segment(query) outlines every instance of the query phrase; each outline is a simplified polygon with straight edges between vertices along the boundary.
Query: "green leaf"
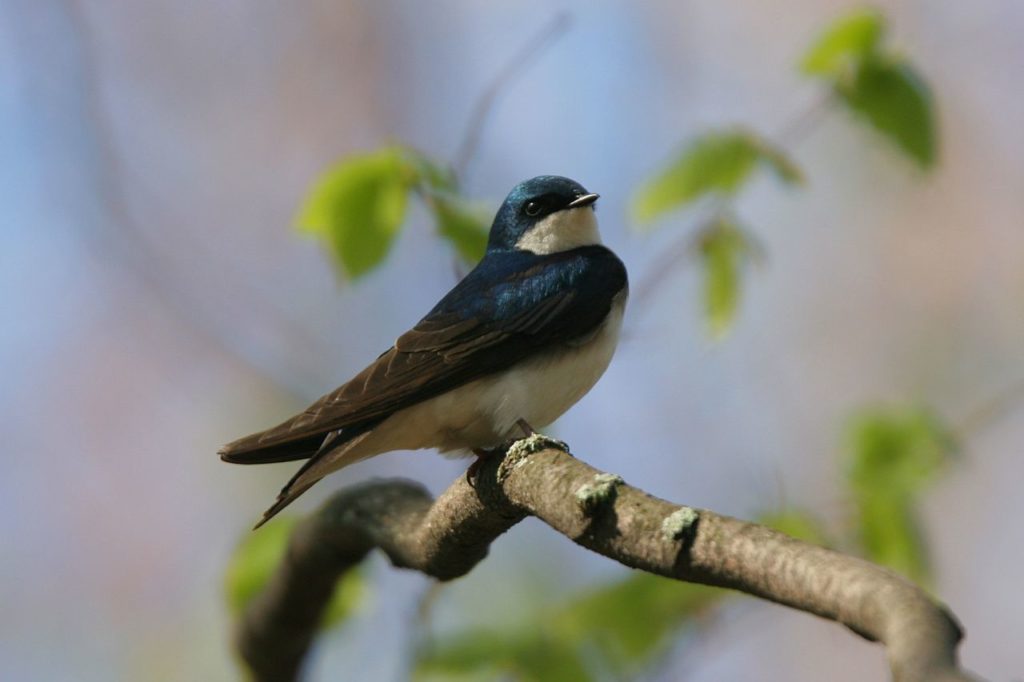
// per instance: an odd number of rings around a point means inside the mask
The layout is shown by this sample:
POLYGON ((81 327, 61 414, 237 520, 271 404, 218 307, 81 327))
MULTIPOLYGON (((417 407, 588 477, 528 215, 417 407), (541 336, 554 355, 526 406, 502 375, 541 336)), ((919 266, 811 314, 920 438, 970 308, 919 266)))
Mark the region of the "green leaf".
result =
POLYGON ((741 283, 742 269, 751 251, 752 246, 746 234, 730 219, 720 216, 698 235, 698 246, 704 273, 703 295, 706 320, 712 337, 718 339, 724 336, 734 320, 741 294, 741 283))
POLYGON ((760 140, 760 147, 761 159, 775 174, 777 178, 785 184, 802 184, 804 180, 803 173, 793 160, 778 148, 767 144, 764 140, 760 140))
POLYGON ((937 139, 933 100, 929 88, 910 64, 880 44, 885 28, 882 16, 872 10, 861 10, 835 23, 805 56, 801 66, 806 73, 824 78, 831 82, 840 102, 895 144, 924 170, 933 167, 937 157, 937 139))
POLYGON ((544 627, 514 628, 510 630, 484 632, 473 630, 458 633, 421 648, 417 653, 414 677, 423 681, 435 677, 447 680, 457 677, 465 677, 486 675, 486 679, 499 679, 504 677, 541 682, 589 682, 592 677, 579 653, 564 641, 548 637, 544 627))
POLYGON ((489 225, 487 211, 466 201, 459 193, 457 179, 447 167, 418 152, 409 149, 409 155, 416 165, 419 190, 425 202, 434 215, 437 232, 453 246, 460 257, 467 263, 474 265, 483 257, 488 239, 489 225))
POLYGON ((328 606, 324 613, 321 628, 326 629, 340 625, 352 615, 365 600, 368 590, 365 575, 361 567, 354 567, 347 572, 337 581, 328 606))
POLYGON ((883 17, 876 11, 871 9, 860 9, 840 19, 831 25, 806 53, 801 62, 802 72, 812 75, 820 75, 837 77, 855 68, 864 60, 875 53, 885 29, 883 17))
POLYGON ((483 257, 488 240, 487 217, 483 211, 454 196, 444 197, 437 195, 431 202, 437 224, 438 233, 450 242, 464 261, 474 266, 483 257))
POLYGON ((753 133, 740 129, 707 133, 695 139, 682 152, 673 164, 640 189, 633 201, 633 215, 638 222, 647 223, 668 211, 682 207, 702 197, 710 195, 725 197, 734 195, 745 183, 758 164, 762 162, 768 165, 782 181, 789 183, 799 182, 801 176, 796 166, 784 153, 753 133))
POLYGON ((440 673, 449 675, 462 674, 508 668, 518 655, 526 646, 518 634, 512 636, 508 633, 490 632, 473 630, 442 638, 421 647, 417 652, 416 671, 419 677, 440 673))
POLYGON ((581 654, 562 641, 542 636, 533 639, 531 646, 523 651, 510 667, 512 671, 519 673, 521 679, 542 682, 588 682, 594 678, 581 654))
MULTIPOLYGON (((290 517, 278 517, 256 532, 249 532, 238 545, 227 567, 225 578, 225 591, 229 608, 236 617, 240 615, 251 600, 263 590, 284 556, 291 533, 297 521, 290 517)), ((351 570, 337 583, 329 605, 325 612, 322 627, 327 628, 340 623, 351 614, 364 597, 365 583, 360 570, 351 570)))
POLYGON ((388 253, 405 217, 408 192, 416 178, 416 171, 401 147, 387 147, 374 152, 348 157, 320 177, 307 196, 296 219, 297 226, 303 231, 314 235, 328 243, 344 275, 352 280, 369 272, 381 263, 388 253))
POLYGON ((875 562, 888 567, 921 584, 928 581, 930 574, 930 562, 923 532, 911 501, 891 491, 882 490, 859 501, 858 506, 858 527, 859 539, 865 556, 875 562))
POLYGON ((561 637, 589 655, 598 657, 604 667, 618 672, 620 677, 633 677, 657 657, 665 653, 675 639, 679 628, 720 601, 728 593, 722 590, 674 580, 636 571, 624 579, 595 589, 573 600, 550 618, 551 625, 561 637))
POLYGON ((727 596, 727 591, 668 579, 634 570, 624 579, 596 588, 556 606, 541 606, 528 623, 495 628, 489 631, 472 629, 444 636, 417 652, 416 679, 447 679, 485 676, 484 679, 510 679, 547 681, 607 679, 609 670, 624 679, 631 679, 669 649, 680 628, 727 596))
POLYGON ((839 81, 836 88, 841 100, 854 112, 894 143, 923 169, 934 167, 937 156, 937 143, 932 96, 926 84, 909 64, 898 60, 878 58, 864 62, 852 78, 839 81))
POLYGON ((866 556, 919 581, 927 580, 929 570, 927 551, 916 513, 919 497, 937 477, 957 449, 951 434, 933 414, 921 408, 875 409, 862 412, 853 421, 848 434, 850 457, 848 480, 856 504, 858 536, 866 556))
POLYGON ((854 491, 865 494, 873 492, 881 486, 911 493, 919 493, 935 479, 956 450, 955 441, 951 433, 934 414, 924 407, 907 408, 875 408, 862 411, 852 421, 849 436, 850 448, 853 454, 849 474, 854 491))

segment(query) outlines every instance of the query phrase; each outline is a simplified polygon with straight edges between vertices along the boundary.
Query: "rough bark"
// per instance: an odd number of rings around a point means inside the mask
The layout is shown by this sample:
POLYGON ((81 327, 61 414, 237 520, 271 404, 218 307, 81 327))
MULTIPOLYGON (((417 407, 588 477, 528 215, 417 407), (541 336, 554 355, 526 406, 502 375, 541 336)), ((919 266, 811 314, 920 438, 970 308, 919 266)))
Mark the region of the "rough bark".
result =
POLYGON ((533 438, 516 443, 506 455, 489 458, 479 468, 473 486, 461 476, 435 501, 420 484, 400 480, 370 482, 337 493, 319 512, 302 522, 293 533, 286 558, 262 593, 250 603, 236 633, 236 646, 257 680, 295 680, 337 579, 377 547, 397 566, 417 570, 443 581, 464 575, 486 556, 490 543, 527 515, 537 517, 578 544, 625 565, 675 579, 734 589, 842 623, 859 635, 885 645, 894 681, 929 682, 977 679, 958 668, 956 648, 963 634, 954 616, 915 585, 896 574, 869 562, 799 541, 762 526, 658 499, 533 438))

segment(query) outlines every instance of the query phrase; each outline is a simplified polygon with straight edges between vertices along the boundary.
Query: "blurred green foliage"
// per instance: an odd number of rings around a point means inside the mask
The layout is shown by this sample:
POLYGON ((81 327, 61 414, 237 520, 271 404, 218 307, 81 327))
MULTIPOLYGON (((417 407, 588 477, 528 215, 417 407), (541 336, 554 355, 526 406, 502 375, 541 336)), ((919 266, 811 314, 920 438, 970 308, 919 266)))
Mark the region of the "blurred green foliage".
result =
POLYGON ((800 64, 802 71, 810 75, 837 78, 856 69, 865 56, 876 52, 884 30, 884 20, 878 11, 868 8, 861 8, 833 23, 818 39, 806 53, 800 64))
MULTIPOLYGON (((419 197, 433 216, 436 233, 450 244, 463 262, 473 265, 484 255, 490 210, 467 201, 460 191, 458 180, 448 166, 410 148, 394 144, 371 152, 347 157, 325 172, 312 187, 296 217, 296 226, 327 244, 340 271, 346 279, 357 279, 382 264, 406 221, 409 194, 419 197)), ((836 21, 814 42, 799 64, 804 73, 828 83, 833 99, 892 142, 922 168, 931 168, 937 159, 937 135, 931 91, 908 61, 885 45, 886 22, 879 12, 862 8, 836 21)), ((637 224, 649 224, 665 214, 706 198, 715 203, 713 224, 736 222, 722 216, 759 168, 769 168, 785 185, 801 184, 804 176, 785 150, 752 130, 734 127, 703 133, 688 142, 668 167, 638 188, 632 201, 632 215, 637 224)), ((750 242, 739 229, 706 229, 699 237, 704 275, 704 307, 708 328, 720 339, 730 328, 739 304, 742 264, 750 242)))
POLYGON ((488 234, 484 227, 489 221, 486 208, 468 202, 455 194, 451 196, 438 196, 433 199, 433 204, 438 234, 449 241, 463 261, 468 264, 475 264, 483 257, 487 244, 488 234))
MULTIPOLYGON (((928 87, 908 61, 885 45, 885 21, 879 12, 862 8, 834 22, 815 42, 800 61, 801 71, 826 83, 831 94, 828 103, 841 105, 893 143, 922 169, 933 168, 937 157, 937 135, 933 101, 928 87)), ((713 223, 734 220, 717 216, 734 212, 731 206, 759 166, 770 168, 784 184, 799 184, 804 178, 786 151, 760 134, 739 127, 704 133, 692 139, 670 165, 636 190, 632 204, 632 216, 638 224, 647 224, 669 212, 679 210, 707 197, 713 201, 713 223)), ((715 337, 722 338, 731 326, 740 298, 740 270, 746 243, 737 230, 705 230, 699 238, 704 269, 704 307, 707 323, 715 337)), ((797 119, 803 129, 789 128, 786 133, 803 132, 817 121, 809 118, 797 119)))
POLYGON ((704 271, 704 296, 705 317, 710 332, 714 338, 719 338, 727 332, 734 320, 740 299, 742 270, 754 250, 754 243, 749 235, 741 229, 733 219, 725 216, 718 216, 698 235, 697 245, 704 271))
MULTIPOLYGON (((237 547, 227 567, 225 578, 225 592, 230 612, 236 617, 240 616, 251 599, 263 589, 284 556, 290 536, 296 524, 295 517, 276 517, 257 532, 247 532, 237 547)), ((326 628, 342 623, 364 599, 366 588, 362 571, 357 569, 348 572, 336 585, 329 605, 324 615, 322 627, 326 628)))
POLYGON ((728 594, 723 590, 676 581, 645 573, 633 572, 623 579, 587 592, 555 607, 538 607, 538 613, 526 624, 498 625, 487 633, 474 628, 442 636, 424 646, 418 654, 415 671, 418 679, 450 679, 454 675, 508 675, 515 679, 545 681, 583 681, 609 678, 630 679, 667 651, 681 626, 728 594))
POLYGON ((449 168, 417 152, 408 151, 418 169, 416 189, 433 214, 437 233, 448 241, 465 263, 474 265, 483 257, 487 241, 490 218, 488 209, 470 202, 461 195, 457 178, 449 168))
POLYGON ((800 66, 806 74, 823 79, 831 85, 841 103, 894 143, 923 169, 930 169, 937 159, 937 141, 934 108, 929 88, 911 64, 903 57, 884 45, 885 24, 882 15, 872 10, 859 10, 834 23, 807 52, 800 66))
POLYGON ((402 150, 397 147, 388 147, 374 152, 351 157, 324 173, 313 186, 296 219, 297 228, 321 239, 328 244, 344 275, 354 279, 367 273, 381 263, 389 251, 406 215, 407 196, 415 178, 402 150))
POLYGON ((705 133, 691 141, 665 170, 644 185, 637 193, 633 201, 633 216, 639 223, 647 223, 667 212, 677 209, 705 196, 732 197, 742 188, 759 164, 768 167, 783 181, 790 184, 800 182, 802 177, 798 168, 783 152, 752 132, 739 128, 705 133))
POLYGON ((932 99, 928 87, 910 65, 897 59, 877 57, 864 62, 851 79, 837 82, 836 90, 848 107, 866 120, 878 131, 892 140, 923 169, 930 169, 936 162, 937 148, 932 99))
POLYGON ((920 583, 930 578, 928 555, 916 510, 921 496, 942 471, 956 450, 954 437, 936 416, 923 407, 864 410, 852 420, 847 436, 849 453, 848 482, 856 507, 856 530, 863 553, 867 558, 889 567, 920 583))
MULTIPOLYGON (((735 593, 726 590, 682 582, 634 570, 622 579, 587 591, 558 605, 538 605, 528 623, 495 624, 486 632, 477 628, 440 635, 420 649, 414 666, 417 680, 481 679, 511 679, 545 682, 636 678, 670 651, 681 631, 735 593)), ((759 517, 758 522, 808 542, 828 545, 820 523, 807 511, 789 508, 759 517)))
POLYGON ((464 261, 473 265, 482 257, 487 237, 487 217, 459 196, 456 179, 446 168, 414 150, 399 146, 389 146, 376 151, 347 157, 325 172, 314 184, 304 201, 295 221, 299 229, 320 239, 329 246, 343 277, 354 280, 370 272, 383 262, 406 220, 408 200, 411 194, 419 196, 433 214, 438 234, 451 244, 464 261))

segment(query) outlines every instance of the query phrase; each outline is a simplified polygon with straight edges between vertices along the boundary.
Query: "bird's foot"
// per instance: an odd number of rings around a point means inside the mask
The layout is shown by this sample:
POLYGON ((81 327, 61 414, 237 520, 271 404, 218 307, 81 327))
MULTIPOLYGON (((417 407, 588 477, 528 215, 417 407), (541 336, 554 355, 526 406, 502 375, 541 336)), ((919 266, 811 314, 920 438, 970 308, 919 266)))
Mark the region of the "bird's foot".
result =
POLYGON ((565 453, 569 452, 569 447, 564 440, 548 437, 533 427, 524 419, 516 419, 515 424, 522 430, 523 438, 513 439, 504 444, 506 452, 514 445, 521 443, 525 443, 519 447, 526 447, 528 453, 537 453, 550 447, 565 453))
POLYGON ((475 479, 480 467, 485 460, 499 453, 504 452, 507 448, 503 446, 493 448, 476 448, 472 449, 472 453, 477 457, 466 470, 466 481, 471 487, 475 487, 475 479))
POLYGON ((475 488, 476 477, 480 468, 486 460, 499 455, 518 457, 548 449, 555 449, 571 454, 568 444, 563 441, 546 436, 536 431, 525 420, 519 419, 516 424, 524 431, 524 438, 511 439, 494 448, 475 448, 470 451, 477 457, 468 467, 465 474, 467 483, 475 488))
POLYGON ((557 450, 571 455, 569 447, 565 442, 535 432, 523 438, 516 440, 509 445, 497 469, 497 479, 500 483, 505 480, 511 472, 527 464, 531 455, 546 450, 557 450))
POLYGON ((520 418, 516 420, 516 424, 523 432, 524 436, 529 437, 537 434, 537 431, 524 419, 520 418))

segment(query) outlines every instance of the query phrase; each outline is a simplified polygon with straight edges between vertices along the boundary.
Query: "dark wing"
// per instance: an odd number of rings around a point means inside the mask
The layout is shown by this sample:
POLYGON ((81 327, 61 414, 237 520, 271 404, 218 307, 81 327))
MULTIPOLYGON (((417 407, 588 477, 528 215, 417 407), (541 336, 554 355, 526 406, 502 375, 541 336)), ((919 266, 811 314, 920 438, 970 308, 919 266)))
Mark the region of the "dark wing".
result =
POLYGON ((243 463, 277 461, 312 456, 327 434, 341 428, 361 432, 397 411, 497 371, 510 367, 541 349, 585 335, 598 326, 608 313, 613 298, 625 285, 625 271, 618 259, 604 247, 588 247, 545 257, 518 253, 475 269, 437 307, 361 373, 330 394, 325 395, 300 414, 271 429, 240 439, 221 449, 223 459, 243 463), (618 265, 608 277, 608 264, 618 265))

